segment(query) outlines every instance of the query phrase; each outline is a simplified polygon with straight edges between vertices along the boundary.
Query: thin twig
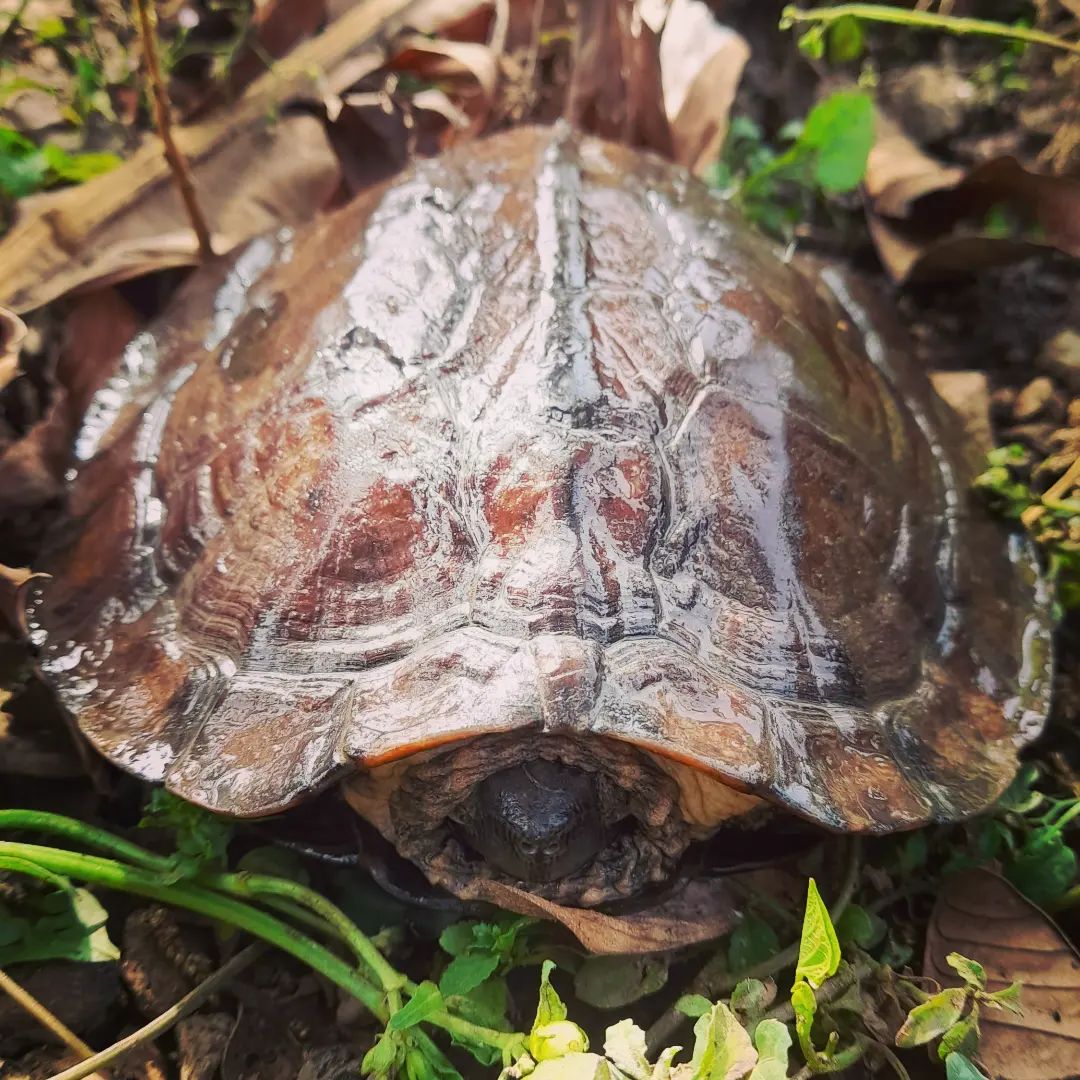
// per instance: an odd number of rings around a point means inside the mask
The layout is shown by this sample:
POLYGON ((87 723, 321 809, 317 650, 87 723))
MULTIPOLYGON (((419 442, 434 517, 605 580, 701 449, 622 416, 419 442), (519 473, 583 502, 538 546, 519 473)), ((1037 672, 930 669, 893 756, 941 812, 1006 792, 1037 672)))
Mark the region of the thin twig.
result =
MULTIPOLYGON (((0 988, 4 991, 17 1003, 85 1062, 95 1060, 95 1052, 46 1007, 0 968, 0 988)), ((96 1064, 79 1075, 85 1077, 96 1071, 96 1064)))
POLYGON ((173 138, 171 109, 162 75, 157 47, 156 14, 152 6, 154 0, 134 0, 139 26, 139 32, 145 60, 146 75, 154 105, 155 125, 163 144, 165 157, 171 170, 197 240, 200 259, 206 262, 214 256, 209 229, 197 199, 193 178, 186 157, 173 138))
POLYGON ((261 941, 248 946, 200 983, 174 1005, 141 1028, 84 1061, 53 1076, 49 1080, 83 1080, 98 1068, 109 1064, 136 1048, 155 1039, 200 1006, 225 984, 255 961, 268 948, 261 941))
MULTIPOLYGON (((800 944, 796 942, 759 964, 736 973, 728 973, 726 953, 720 950, 705 965, 692 982, 687 993, 701 995, 712 1001, 730 992, 740 982, 746 979, 762 979, 770 977, 793 965, 798 960, 800 944)), ((858 880, 861 844, 858 837, 852 837, 849 844, 843 882, 829 914, 835 923, 849 904, 858 880)), ((688 1018, 673 1007, 663 1014, 648 1030, 646 1038, 650 1052, 654 1053, 666 1046, 688 1018)))
POLYGON ((781 14, 780 29, 789 29, 796 23, 817 23, 825 25, 846 17, 905 26, 914 29, 935 29, 955 34, 988 36, 1046 46, 1080 54, 1080 45, 1044 31, 981 19, 955 16, 872 3, 841 3, 830 7, 803 10, 793 6, 785 7, 781 14))

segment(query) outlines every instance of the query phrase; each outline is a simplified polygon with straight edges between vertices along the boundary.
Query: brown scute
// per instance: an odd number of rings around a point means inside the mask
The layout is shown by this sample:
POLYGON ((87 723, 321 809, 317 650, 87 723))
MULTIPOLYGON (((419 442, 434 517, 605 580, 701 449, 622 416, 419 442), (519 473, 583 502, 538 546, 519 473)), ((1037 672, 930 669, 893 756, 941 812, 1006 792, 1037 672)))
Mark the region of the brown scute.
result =
POLYGON ((27 616, 45 674, 94 744, 117 764, 221 812, 268 815, 347 774, 398 761, 482 736, 617 741, 838 830, 887 831, 979 812, 1009 783, 1019 747, 1039 733, 1047 708, 1048 605, 1028 551, 985 517, 967 491, 979 464, 892 325, 875 314, 855 282, 784 260, 694 179, 660 159, 557 129, 520 129, 452 150, 296 234, 264 238, 195 276, 168 316, 135 340, 87 417, 72 495, 73 521, 55 536, 27 616))

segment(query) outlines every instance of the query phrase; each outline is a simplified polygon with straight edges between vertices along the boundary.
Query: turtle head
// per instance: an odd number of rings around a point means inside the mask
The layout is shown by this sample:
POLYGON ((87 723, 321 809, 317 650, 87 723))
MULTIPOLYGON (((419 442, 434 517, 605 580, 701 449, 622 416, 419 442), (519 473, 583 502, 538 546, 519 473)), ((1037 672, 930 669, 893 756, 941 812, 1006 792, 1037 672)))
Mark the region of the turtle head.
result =
POLYGON ((469 845, 499 870, 515 879, 532 882, 548 882, 570 875, 593 859, 608 841, 595 775, 565 764, 539 759, 501 770, 485 778, 474 791, 467 811, 458 819, 469 845))

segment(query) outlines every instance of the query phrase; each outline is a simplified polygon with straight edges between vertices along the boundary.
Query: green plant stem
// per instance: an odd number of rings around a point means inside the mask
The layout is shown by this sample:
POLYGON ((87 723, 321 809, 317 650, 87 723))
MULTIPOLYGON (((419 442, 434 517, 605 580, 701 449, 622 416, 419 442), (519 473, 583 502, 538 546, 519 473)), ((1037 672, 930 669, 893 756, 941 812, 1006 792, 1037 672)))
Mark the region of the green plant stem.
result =
POLYGON ((383 1021, 388 1017, 382 994, 332 953, 271 915, 227 897, 219 896, 207 889, 188 882, 165 883, 157 876, 141 868, 129 867, 109 859, 37 845, 0 841, 0 867, 8 860, 22 864, 14 868, 25 872, 26 863, 34 864, 48 872, 147 897, 162 903, 181 907, 239 928, 279 948, 319 971, 358 999, 383 1021))
POLYGON ((309 910, 325 922, 349 947, 361 962, 372 970, 384 991, 399 990, 405 983, 404 977, 389 964, 367 936, 333 903, 315 891, 297 882, 266 875, 241 872, 198 876, 198 880, 206 885, 239 897, 273 897, 287 900, 309 910))
MULTIPOLYGON (((763 979, 774 975, 795 963, 799 954, 799 942, 795 942, 760 964, 736 973, 728 973, 726 953, 720 950, 705 965, 694 979, 686 993, 699 994, 712 1001, 730 992, 741 981, 752 978, 763 979)), ((835 924, 849 904, 857 884, 860 861, 861 844, 858 837, 852 837, 849 842, 843 880, 829 915, 835 924)), ((668 1044, 681 1026, 687 1021, 687 1017, 672 1007, 649 1028, 646 1038, 650 1052, 655 1053, 668 1044)))
MULTIPOLYGON (((36 874, 47 879, 56 874, 131 893, 187 909, 241 929, 286 952, 316 970, 363 1003, 381 1022, 387 1022, 390 1012, 385 994, 321 945, 274 916, 228 896, 222 896, 194 881, 167 882, 159 875, 144 868, 128 866, 110 859, 32 844, 0 841, 0 868, 36 874)), ((452 1034, 506 1051, 516 1046, 521 1036, 488 1029, 442 1011, 432 1014, 426 1021, 452 1034)), ((400 987, 404 980, 391 969, 400 987)), ((245 875, 225 875, 241 878, 245 875)))
POLYGON ((786 6, 781 13, 780 29, 788 29, 797 23, 818 23, 826 25, 847 17, 904 26, 919 29, 933 29, 960 35, 975 35, 988 36, 1047 46, 1080 55, 1080 44, 1067 41, 1055 35, 1031 28, 1012 26, 999 22, 981 19, 948 15, 872 3, 842 3, 826 8, 800 9, 794 6, 786 6))
POLYGON ((52 834, 105 853, 144 869, 162 873, 170 873, 173 869, 173 861, 127 841, 107 831, 63 815, 46 812, 13 809, 0 811, 0 830, 22 830, 52 834))
POLYGON ((53 1076, 50 1080, 83 1080, 98 1069, 111 1063, 137 1047, 158 1037, 196 1009, 205 1001, 258 958, 266 948, 261 942, 247 947, 206 978, 174 1005, 142 1027, 89 1058, 53 1076))

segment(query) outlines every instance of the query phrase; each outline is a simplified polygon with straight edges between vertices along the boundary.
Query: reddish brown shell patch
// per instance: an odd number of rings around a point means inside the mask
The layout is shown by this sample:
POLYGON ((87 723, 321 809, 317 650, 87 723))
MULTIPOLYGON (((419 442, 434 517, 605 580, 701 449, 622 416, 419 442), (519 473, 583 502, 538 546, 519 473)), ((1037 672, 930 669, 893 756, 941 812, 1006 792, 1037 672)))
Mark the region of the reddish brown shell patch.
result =
POLYGON ((1046 610, 1028 554, 983 518, 966 493, 975 465, 953 441, 953 421, 895 341, 874 326, 843 279, 806 277, 684 173, 656 159, 559 130, 521 130, 456 149, 296 236, 257 240, 231 262, 199 275, 165 320, 132 343, 79 435, 70 527, 57 536, 29 615, 45 672, 96 747, 119 764, 215 810, 254 816, 282 809, 350 769, 400 758, 419 749, 498 731, 597 733, 679 759, 836 829, 889 830, 977 812, 1009 782, 1018 748, 1042 728, 1048 691, 1046 610))

